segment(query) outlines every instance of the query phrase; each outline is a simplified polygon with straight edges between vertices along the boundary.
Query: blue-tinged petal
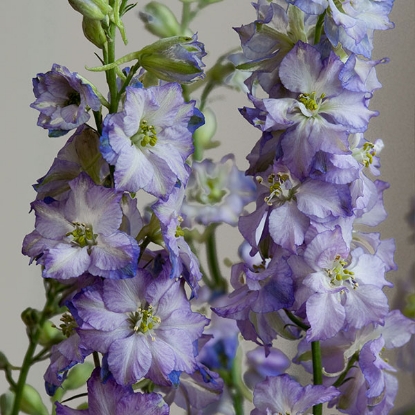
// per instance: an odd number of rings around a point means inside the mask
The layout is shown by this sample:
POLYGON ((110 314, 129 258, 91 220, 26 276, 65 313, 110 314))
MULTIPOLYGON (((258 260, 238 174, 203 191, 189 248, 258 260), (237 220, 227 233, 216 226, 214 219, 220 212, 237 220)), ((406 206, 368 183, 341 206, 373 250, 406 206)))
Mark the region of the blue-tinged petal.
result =
POLYGON ((135 312, 144 300, 143 296, 146 280, 140 274, 137 278, 125 279, 119 281, 117 280, 107 280, 104 282, 103 295, 103 300, 107 309, 113 312, 118 313, 135 312))
POLYGON ((389 310, 388 301, 387 297, 379 287, 372 285, 360 285, 355 289, 349 290, 345 293, 346 299, 344 306, 347 314, 347 323, 352 327, 359 329, 372 322, 383 324, 386 316, 389 310))
POLYGON ((88 271, 93 274, 111 278, 133 277, 137 269, 137 264, 139 249, 136 240, 122 232, 117 232, 107 236, 100 235, 97 239, 97 244, 91 248, 91 265, 88 271))
POLYGON ((152 356, 146 336, 138 335, 133 334, 128 337, 116 340, 111 345, 109 349, 108 360, 108 364, 112 374, 117 382, 122 385, 129 385, 133 384, 147 374, 152 364, 152 356))
POLYGON ((60 240, 69 232, 73 230, 73 226, 64 215, 63 208, 63 202, 55 202, 48 204, 42 201, 37 201, 32 203, 32 207, 35 211, 36 217, 36 221, 35 226, 37 231, 44 237, 49 239, 60 240))
POLYGON ((63 280, 79 276, 88 270, 91 262, 87 247, 82 248, 62 243, 49 250, 44 254, 43 262, 45 266, 42 276, 48 278, 63 279, 63 280))
POLYGON ((314 294, 306 302, 307 316, 311 327, 307 332, 307 339, 310 343, 312 341, 325 340, 334 336, 341 330, 344 325, 346 316, 345 308, 341 304, 339 296, 336 293, 328 292, 326 293, 314 294))
POLYGON ((269 216, 269 232, 275 243, 279 244, 284 248, 289 250, 294 253, 296 252, 296 247, 302 244, 304 240, 304 236, 310 224, 309 218, 300 211, 294 202, 287 202, 282 205, 272 210, 269 216))

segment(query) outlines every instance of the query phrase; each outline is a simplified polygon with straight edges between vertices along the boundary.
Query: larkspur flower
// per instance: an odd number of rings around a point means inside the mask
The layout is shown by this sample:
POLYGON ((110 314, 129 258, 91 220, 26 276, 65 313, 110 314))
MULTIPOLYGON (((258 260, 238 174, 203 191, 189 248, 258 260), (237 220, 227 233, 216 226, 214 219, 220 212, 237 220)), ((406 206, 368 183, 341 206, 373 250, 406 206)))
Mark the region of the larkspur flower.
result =
POLYGON ((73 299, 72 303, 75 310, 79 327, 77 331, 81 338, 81 344, 107 355, 108 368, 118 383, 123 385, 132 384, 143 377, 149 378, 158 385, 172 385, 169 376, 173 371, 192 373, 196 370, 196 362, 193 352, 193 342, 201 336, 204 328, 208 321, 205 317, 192 311, 183 287, 183 281, 169 278, 170 271, 167 264, 157 278, 145 270, 139 269, 135 278, 120 280, 106 280, 101 284, 97 284, 89 290, 85 290, 73 299))
POLYGON ((332 52, 325 60, 316 48, 299 41, 294 48, 286 55, 281 64, 279 71, 281 81, 286 90, 289 97, 282 96, 278 98, 268 98, 260 100, 251 98, 258 110, 251 112, 243 108, 242 113, 248 121, 265 132, 283 130, 280 144, 282 152, 281 159, 300 180, 309 174, 313 158, 318 151, 322 151, 334 154, 345 154, 349 152, 347 136, 351 133, 362 132, 366 130, 369 119, 378 113, 367 108, 367 98, 365 92, 349 91, 343 87, 339 77, 344 65, 338 57, 332 52))
POLYGON ((122 210, 120 204, 122 194, 114 190, 95 185, 84 172, 69 183, 71 191, 67 199, 48 203, 41 201, 36 201, 31 204, 36 216, 36 223, 35 230, 24 238, 22 252, 44 266, 43 277, 65 280, 79 276, 86 272, 106 278, 127 278, 133 276, 137 267, 139 248, 137 242, 129 235, 119 230, 122 220, 122 210))
POLYGON ((199 262, 196 256, 192 251, 184 237, 184 230, 180 227, 184 219, 181 215, 182 204, 185 193, 185 189, 184 184, 178 182, 170 194, 167 200, 160 199, 152 206, 154 213, 160 221, 160 226, 164 242, 168 251, 171 268, 170 278, 178 278, 182 276, 189 285, 192 292, 192 297, 197 295, 198 283, 202 277, 199 267, 199 262))
POLYGON ((192 133, 194 128, 191 124, 192 116, 196 114, 194 102, 188 103, 184 102, 180 85, 173 83, 147 88, 139 88, 127 87, 124 107, 121 112, 109 115, 105 118, 103 132, 101 139, 101 151, 107 162, 115 166, 115 188, 132 192, 143 189, 157 197, 167 198, 178 180, 185 183, 189 175, 189 168, 185 162, 189 155, 193 152, 192 133))
POLYGON ((99 99, 90 84, 78 74, 70 72, 66 67, 57 64, 53 64, 51 71, 44 74, 40 73, 33 80, 33 88, 36 99, 31 105, 31 107, 40 111, 38 121, 38 125, 49 130, 49 136, 56 137, 66 134, 70 130, 74 129, 88 121, 90 117, 88 113, 88 108, 98 112, 101 105, 99 99))
POLYGON ((266 380, 257 384, 254 391, 254 401, 255 409, 251 411, 251 415, 283 414, 299 415, 304 414, 315 405, 329 401, 339 395, 339 391, 332 386, 328 387, 320 385, 309 385, 303 387, 289 376, 284 374, 274 377, 267 377, 266 380))
POLYGON ((236 167, 233 155, 225 155, 217 164, 208 158, 200 162, 193 162, 192 167, 192 172, 186 188, 186 197, 183 203, 182 210, 183 214, 186 215, 186 224, 194 222, 207 226, 212 223, 217 223, 224 222, 236 227, 238 219, 246 204, 254 200, 255 196, 255 186, 254 181, 250 178, 245 176, 243 172, 236 167))
POLYGON ((258 185, 257 194, 257 206, 255 211, 239 218, 239 230, 248 242, 254 247, 258 246, 259 241, 255 240, 255 233, 260 229, 259 224, 263 222, 263 233, 268 232, 274 241, 285 249, 295 253, 297 247, 303 244, 305 235, 310 225, 316 222, 331 222, 340 217, 352 216, 350 190, 344 185, 337 185, 319 180, 306 179, 302 183, 282 164, 275 163, 273 167, 262 174, 256 176, 258 185))
POLYGON ((306 334, 309 341, 322 340, 332 337, 342 329, 351 327, 359 329, 372 322, 383 324, 388 311, 388 301, 382 289, 385 285, 392 285, 383 278, 386 268, 385 262, 375 255, 366 254, 360 247, 350 253, 349 248, 342 237, 341 229, 337 225, 333 231, 329 230, 318 234, 307 246, 302 257, 291 256, 288 261, 296 277, 302 279, 303 285, 309 289, 309 296, 306 300, 307 317, 311 327, 306 334))
POLYGON ((252 3, 257 13, 257 18, 254 22, 235 29, 240 38, 244 57, 246 61, 239 66, 245 70, 249 70, 253 72, 251 76, 246 83, 251 89, 257 79, 261 86, 266 92, 270 93, 278 80, 278 69, 281 62, 285 56, 294 46, 299 40, 307 42, 310 30, 316 19, 315 16, 306 16, 297 8, 287 8, 286 2, 279 0, 271 2, 264 0, 258 0, 257 3, 252 3))
POLYGON ((166 415, 170 414, 168 405, 163 400, 160 394, 152 393, 146 394, 134 392, 131 386, 122 386, 116 383, 112 377, 103 382, 100 378, 100 368, 96 368, 93 372, 87 383, 88 389, 88 409, 78 410, 70 408, 57 402, 56 405, 56 415, 134 415, 140 413, 140 415, 166 415))
POLYGON ((58 153, 52 165, 46 175, 36 181, 38 182, 33 186, 37 193, 37 199, 42 200, 46 198, 52 198, 56 200, 62 200, 67 198, 70 188, 68 183, 79 175, 83 171, 87 173, 93 179, 96 184, 103 184, 109 173, 109 169, 108 165, 99 152, 99 136, 95 130, 86 125, 81 125, 69 139, 62 149, 58 153))

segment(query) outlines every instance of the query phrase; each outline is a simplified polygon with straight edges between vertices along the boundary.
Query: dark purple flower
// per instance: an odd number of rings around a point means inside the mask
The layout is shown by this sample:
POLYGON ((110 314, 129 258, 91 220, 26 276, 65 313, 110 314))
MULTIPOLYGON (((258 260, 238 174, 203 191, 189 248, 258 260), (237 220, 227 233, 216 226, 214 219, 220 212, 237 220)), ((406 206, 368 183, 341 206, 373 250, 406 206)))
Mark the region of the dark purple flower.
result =
POLYGON ((49 130, 49 136, 56 137, 60 136, 88 121, 90 117, 88 110, 98 111, 101 105, 98 97, 94 92, 92 87, 86 80, 76 73, 71 72, 65 67, 54 63, 52 70, 44 74, 40 73, 33 80, 33 88, 36 99, 30 106, 40 111, 38 121, 38 125, 49 130))
POLYGON ((139 250, 137 242, 130 236, 123 232, 119 231, 122 219, 122 210, 120 204, 122 194, 114 190, 95 185, 84 172, 69 183, 71 192, 66 200, 49 203, 42 201, 36 201, 31 204, 36 216, 36 229, 24 238, 22 252, 44 266, 43 274, 44 278, 52 278, 64 280, 79 276, 86 272, 106 278, 125 278, 132 277, 136 271, 139 250))
POLYGON ((111 377, 103 383, 100 378, 100 369, 96 368, 87 383, 88 389, 88 409, 80 410, 75 410, 56 402, 56 415, 134 415, 138 414, 143 415, 169 415, 169 408, 160 395, 155 393, 145 394, 134 392, 131 386, 122 386, 116 383, 111 377))
POLYGON ((108 367, 118 383, 123 385, 132 384, 143 377, 147 377, 159 385, 170 385, 169 375, 174 371, 182 371, 190 374, 196 370, 196 362, 193 353, 193 342, 201 336, 204 326, 209 322, 205 317, 192 311, 184 290, 183 282, 169 278, 169 270, 165 269, 156 279, 147 270, 139 270, 135 278, 120 280, 104 280, 103 285, 97 285, 74 298, 73 305, 77 312, 80 327, 78 331, 83 345, 107 355, 108 367))
POLYGON ((115 188, 132 192, 143 189, 157 197, 167 198, 178 180, 186 184, 189 174, 189 167, 185 161, 193 151, 191 119, 195 113, 194 102, 185 103, 182 96, 182 90, 179 84, 170 83, 160 86, 151 87, 147 89, 127 87, 123 111, 109 115, 105 118, 103 132, 101 139, 101 151, 107 162, 115 166, 115 188))
POLYGON ((303 387, 289 376, 284 374, 274 377, 269 377, 264 381, 258 384, 254 391, 254 401, 255 408, 250 415, 286 414, 298 415, 303 414, 317 404, 327 402, 333 399, 339 395, 339 391, 332 386, 328 387, 320 385, 309 385, 303 387))

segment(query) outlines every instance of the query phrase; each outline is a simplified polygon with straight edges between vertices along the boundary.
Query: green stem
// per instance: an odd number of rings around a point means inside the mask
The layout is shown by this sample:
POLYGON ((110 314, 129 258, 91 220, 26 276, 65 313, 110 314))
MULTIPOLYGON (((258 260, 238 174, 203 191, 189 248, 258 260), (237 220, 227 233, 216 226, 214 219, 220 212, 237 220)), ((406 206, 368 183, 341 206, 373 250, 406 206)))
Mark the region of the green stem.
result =
POLYGON ((333 385, 334 387, 338 387, 342 385, 348 373, 353 366, 355 362, 357 362, 359 359, 359 355, 357 351, 351 358, 348 363, 346 368, 342 373, 337 380, 333 385))
POLYGON ((56 300, 53 295, 47 295, 47 300, 43 309, 41 313, 39 321, 36 328, 30 335, 29 341, 29 345, 24 358, 19 377, 15 390, 15 397, 12 411, 10 415, 18 415, 20 408, 21 401, 24 387, 25 386, 28 374, 33 361, 34 355, 36 350, 43 325, 50 316, 51 306, 56 300))
POLYGON ((284 310, 286 314, 293 323, 305 331, 307 331, 310 327, 304 323, 298 318, 290 311, 285 309, 286 310, 284 310))
POLYGON ((181 24, 180 26, 181 34, 185 34, 188 28, 190 22, 192 18, 191 8, 190 7, 190 3, 186 2, 183 2, 182 14, 181 19, 181 24))
MULTIPOLYGON (((323 381, 322 367, 321 350, 319 341, 315 341, 311 343, 312 351, 313 373, 313 381, 314 385, 322 385, 323 381)), ((313 415, 322 415, 322 410, 323 408, 321 403, 317 405, 313 406, 313 415)))
POLYGON ((320 41, 323 30, 323 27, 325 15, 326 12, 324 12, 324 13, 320 15, 316 24, 315 31, 314 39, 314 43, 315 45, 319 43, 320 41))
POLYGON ((215 288, 220 291, 227 292, 227 283, 221 274, 218 260, 216 242, 215 231, 218 224, 212 224, 206 229, 207 233, 206 245, 207 259, 209 269, 215 288))
MULTIPOLYGON (((109 88, 110 98, 110 103, 109 112, 113 113, 117 112, 118 106, 118 93, 116 81, 116 70, 117 69, 113 68, 106 71, 106 80, 109 88)), ((108 30, 109 40, 107 43, 107 47, 103 49, 104 61, 105 65, 115 62, 115 35, 116 27, 112 22, 108 30)))

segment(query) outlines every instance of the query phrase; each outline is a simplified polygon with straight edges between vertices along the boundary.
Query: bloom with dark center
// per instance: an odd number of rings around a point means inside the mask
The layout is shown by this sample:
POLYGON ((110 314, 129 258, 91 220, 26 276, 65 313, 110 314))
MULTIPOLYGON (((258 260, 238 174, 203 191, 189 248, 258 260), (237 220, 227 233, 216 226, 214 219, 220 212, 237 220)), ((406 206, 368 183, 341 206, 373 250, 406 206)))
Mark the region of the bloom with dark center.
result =
POLYGON ((101 105, 99 99, 90 84, 78 74, 70 72, 66 67, 57 64, 53 64, 51 71, 44 74, 40 73, 33 80, 33 89, 36 99, 31 105, 31 107, 40 111, 38 121, 38 125, 49 130, 49 136, 56 137, 66 134, 70 130, 74 129, 88 121, 90 117, 88 110, 98 111, 101 105))

